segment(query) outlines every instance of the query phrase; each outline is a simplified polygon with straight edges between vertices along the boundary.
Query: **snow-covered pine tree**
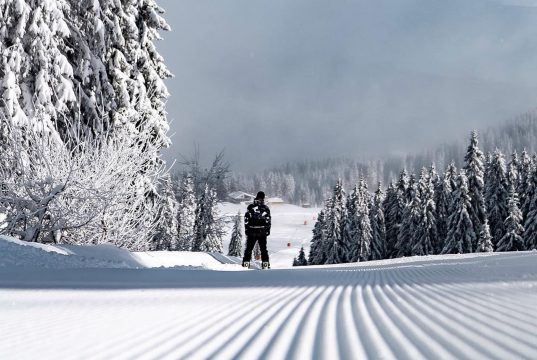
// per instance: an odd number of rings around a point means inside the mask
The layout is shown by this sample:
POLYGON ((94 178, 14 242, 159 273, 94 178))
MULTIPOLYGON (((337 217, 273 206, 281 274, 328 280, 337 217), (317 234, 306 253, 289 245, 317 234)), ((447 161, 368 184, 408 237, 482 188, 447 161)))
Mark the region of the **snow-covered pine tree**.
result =
POLYGON ((468 184, 464 170, 462 170, 457 179, 457 186, 454 193, 454 200, 452 208, 452 213, 449 218, 448 233, 445 246, 442 251, 442 254, 468 253, 473 251, 472 245, 475 241, 476 235, 468 210, 471 209, 471 201, 468 190, 468 184))
MULTIPOLYGON (((166 133, 168 128, 164 106, 168 94, 163 80, 171 76, 155 47, 155 41, 159 39, 159 31, 169 28, 161 16, 162 11, 153 0, 122 2, 113 0, 87 1, 47 0, 43 1, 29 0, 7 1, 0 1, 0 69, 0 87, 3 99, 0 103, 0 115, 15 124, 33 130, 60 134, 57 138, 66 141, 73 127, 84 126, 85 133, 95 135, 107 134, 111 131, 141 141, 146 128, 151 134, 147 144, 158 149, 170 143, 166 133)), ((146 191, 154 191, 147 176, 140 185, 147 186, 146 191)), ((152 161, 160 162, 158 153, 152 161)))
MULTIPOLYGON (((513 182, 509 185, 508 202, 508 215, 504 222, 505 231, 505 235, 498 241, 496 251, 500 252, 503 251, 521 251, 525 248, 522 236, 524 232, 524 228, 522 225, 522 214, 519 208, 518 196, 516 192, 515 184, 513 182)), ((513 173, 512 169, 510 173, 513 173)), ((511 178, 514 175, 510 175, 511 178)))
POLYGON ((372 230, 371 251, 371 260, 380 260, 386 258, 386 234, 385 219, 383 207, 384 195, 381 183, 379 183, 373 199, 370 215, 370 221, 372 230))
POLYGON ((348 262, 352 259, 352 254, 357 251, 358 241, 359 216, 357 212, 358 210, 360 193, 358 187, 357 183, 347 198, 346 205, 346 212, 342 241, 346 250, 346 257, 344 262, 348 262))
POLYGON ((437 183, 435 190, 436 219, 437 239, 434 244, 434 253, 439 254, 442 250, 445 244, 448 232, 448 220, 451 213, 451 208, 453 201, 453 191, 448 174, 446 172, 437 183))
POLYGON ((490 228, 488 224, 488 220, 486 219, 485 218, 485 222, 483 225, 482 230, 479 236, 478 244, 477 248, 477 252, 493 252, 494 250, 492 242, 492 237, 490 234, 490 228))
POLYGON ((532 165, 527 176, 524 193, 524 202, 521 202, 521 208, 523 215, 525 223, 529 218, 529 214, 532 209, 532 203, 536 193, 537 193, 537 168, 532 161, 532 165))
POLYGON ((67 44, 71 35, 65 19, 70 10, 70 5, 66 0, 50 1, 4 1, 0 3, 0 13, 7 12, 0 21, 2 44, 6 45, 2 52, 2 67, 6 69, 1 87, 7 90, 3 97, 5 101, 0 103, 0 116, 16 125, 39 132, 53 133, 57 130, 63 131, 66 127, 66 119, 71 120, 71 111, 76 100, 73 88, 73 70, 65 55, 70 50, 67 44))
POLYGON ((385 216, 386 240, 386 254, 385 258, 389 258, 393 252, 393 249, 395 245, 395 242, 393 242, 394 231, 396 226, 397 191, 393 182, 390 182, 386 190, 386 194, 383 203, 383 209, 385 216))
POLYGON ((434 253, 434 250, 437 246, 436 209, 436 205, 434 201, 434 185, 428 171, 423 167, 418 184, 418 188, 420 195, 420 207, 417 224, 413 238, 412 249, 411 251, 412 255, 429 255, 434 253))
POLYGON ((403 214, 406 204, 405 195, 407 191, 408 183, 408 177, 406 171, 404 168, 400 174, 399 179, 395 187, 390 184, 388 188, 386 198, 384 202, 384 211, 386 218, 386 231, 387 257, 397 257, 397 251, 396 246, 398 238, 399 229, 403 220, 403 214))
POLYGON ((158 202, 159 206, 158 207, 159 211, 158 215, 159 221, 152 240, 152 248, 156 250, 172 250, 177 248, 178 238, 178 204, 176 200, 171 178, 168 173, 161 181, 159 185, 158 202))
POLYGON ((487 167, 487 174, 485 192, 485 196, 489 223, 493 239, 493 243, 497 248, 497 243, 506 233, 504 222, 508 215, 508 195, 509 187, 506 172, 505 161, 502 153, 497 149, 490 157, 490 161, 487 167))
MULTIPOLYGON (((468 182, 468 189, 471 202, 471 207, 468 211, 476 234, 481 233, 481 227, 486 217, 486 213, 484 197, 484 156, 479 147, 477 131, 472 131, 469 145, 464 159, 465 163, 464 169, 468 182)), ((473 250, 475 250, 477 246, 477 237, 472 245, 473 250)))
POLYGON ((243 240, 242 229, 243 217, 240 211, 237 214, 234 219, 234 224, 228 250, 228 256, 242 257, 242 244, 243 240))
POLYGON ((217 204, 216 192, 212 189, 206 186, 205 191, 202 197, 199 201, 196 211, 196 218, 194 228, 194 235, 192 251, 211 252, 223 253, 222 238, 222 225, 220 219, 218 218, 216 206, 217 204))
POLYGON ((307 266, 308 264, 305 254, 303 246, 302 246, 297 257, 297 258, 294 259, 293 266, 307 266))
POLYGON ((395 257, 411 256, 414 238, 420 218, 421 200, 414 174, 412 174, 409 183, 405 196, 406 200, 407 199, 402 216, 402 222, 398 233, 397 242, 395 246, 395 257))
POLYGON ((178 241, 177 248, 173 248, 172 250, 187 251, 191 251, 193 247, 194 231, 195 231, 194 227, 196 220, 196 210, 198 206, 198 202, 196 198, 192 177, 187 174, 182 179, 178 196, 180 200, 178 212, 178 241))
POLYGON ((358 188, 356 214, 358 227, 355 233, 355 240, 357 243, 353 251, 350 255, 351 262, 366 261, 370 260, 371 252, 372 230, 370 220, 370 215, 371 197, 369 191, 368 193, 367 184, 363 178, 359 181, 358 188))
POLYGON ((327 209, 326 218, 326 246, 326 264, 335 264, 347 260, 347 250, 343 245, 343 226, 346 217, 345 210, 345 204, 346 198, 341 179, 336 182, 331 200, 327 209))
POLYGON ((532 161, 525 148, 521 154, 520 160, 518 166, 519 181, 518 183, 517 192, 519 196, 520 205, 523 216, 524 222, 527 217, 527 210, 525 206, 527 200, 529 189, 528 190, 530 180, 532 173, 532 161))
POLYGON ((316 222, 313 229, 313 236, 311 242, 309 256, 308 260, 310 264, 315 265, 324 264, 326 260, 326 256, 323 249, 325 245, 325 236, 326 228, 325 219, 325 215, 326 207, 318 214, 316 222))
POLYGON ((528 250, 532 250, 537 249, 537 193, 534 193, 532 200, 530 204, 527 217, 524 223, 524 229, 525 227, 524 236, 525 248, 528 250))

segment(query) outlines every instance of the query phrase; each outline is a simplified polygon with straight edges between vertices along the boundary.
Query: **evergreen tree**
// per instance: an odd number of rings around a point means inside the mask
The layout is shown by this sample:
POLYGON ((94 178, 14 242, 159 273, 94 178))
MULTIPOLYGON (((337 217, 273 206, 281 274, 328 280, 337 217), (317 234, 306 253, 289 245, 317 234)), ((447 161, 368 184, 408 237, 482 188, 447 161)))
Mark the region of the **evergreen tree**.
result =
POLYGON ((348 256, 347 252, 348 250, 343 245, 343 227, 346 220, 345 207, 345 190, 344 192, 342 181, 339 179, 334 188, 333 195, 329 203, 326 215, 326 264, 334 264, 346 261, 348 256))
POLYGON ((521 154, 520 160, 518 164, 518 178, 519 178, 517 190, 519 197, 520 204, 523 215, 524 221, 527 217, 528 211, 527 213, 526 203, 528 198, 529 188, 529 184, 531 180, 532 170, 532 162, 525 148, 521 154))
POLYGON ((358 245, 358 239, 359 217, 358 210, 360 199, 359 200, 360 192, 358 186, 356 183, 351 193, 347 198, 346 205, 346 212, 343 236, 343 243, 345 247, 346 251, 346 259, 342 262, 349 262, 352 256, 351 254, 355 253, 358 245))
POLYGON ((191 176, 186 175, 181 182, 179 193, 176 197, 179 199, 178 220, 178 243, 176 248, 172 248, 171 250, 187 251, 191 251, 193 247, 194 232, 194 228, 196 220, 196 210, 198 206, 198 202, 196 199, 193 182, 191 176))
POLYGON ((433 245, 435 254, 439 254, 442 250, 445 244, 448 232, 448 219, 451 213, 451 208, 453 201, 453 190, 450 183, 450 180, 446 172, 437 183, 435 190, 435 195, 434 199, 436 207, 436 220, 437 238, 433 245))
POLYGON ((468 184, 464 170, 462 170, 457 180, 457 187, 455 191, 451 217, 449 217, 448 234, 442 254, 465 253, 472 252, 472 245, 475 241, 476 235, 468 210, 471 209, 471 201, 468 190, 468 184))
MULTIPOLYGON (((61 139, 65 141, 71 130, 71 126, 82 127, 85 133, 96 135, 109 131, 124 131, 135 139, 142 128, 150 129, 151 137, 146 145, 159 149, 169 144, 167 134, 168 126, 164 104, 168 94, 163 80, 171 76, 155 46, 155 42, 160 39, 159 31, 170 29, 162 17, 163 12, 153 0, 125 1, 106 0, 98 1, 71 1, 63 0, 49 1, 22 0, 0 2, 0 47, 2 68, 6 68, 0 87, 9 89, 4 94, 4 102, 0 102, 0 115, 16 124, 39 131, 54 132, 58 131, 61 139)), ((153 161, 159 162, 158 155, 153 161)))
POLYGON ((243 240, 242 229, 243 217, 240 211, 239 211, 234 220, 234 224, 231 237, 230 244, 229 242, 228 256, 241 257, 242 255, 242 244, 243 240))
POLYGON ((294 259, 293 264, 293 266, 307 266, 308 264, 305 254, 303 246, 302 246, 299 252, 299 253, 298 257, 294 259))
POLYGON ((522 221, 522 214, 519 208, 518 197, 515 186, 512 182, 509 187, 508 200, 508 215, 504 222, 506 233, 498 242, 496 251, 500 252, 503 251, 520 251, 524 250, 524 241, 522 237, 524 230, 523 226, 521 225, 522 221))
POLYGON ((414 174, 412 173, 405 197, 407 200, 402 217, 402 223, 399 229, 397 241, 395 248, 395 257, 411 256, 412 254, 413 241, 418 225, 420 217, 421 200, 414 174))
POLYGON ((313 236, 311 242, 310 248, 309 259, 308 260, 310 264, 315 265, 324 264, 326 261, 326 255, 324 251, 325 241, 325 233, 326 229, 325 218, 325 209, 320 211, 317 217, 317 220, 314 226, 313 231, 313 236))
POLYGON ((490 234, 490 228, 488 224, 488 220, 486 219, 479 237, 478 243, 477 252, 492 252, 494 251, 492 241, 492 237, 490 234))
MULTIPOLYGON (((468 188, 471 204, 471 208, 467 209, 474 227, 474 232, 478 235, 481 231, 481 227, 486 217, 486 213, 484 197, 484 157, 478 145, 478 136, 476 130, 471 133, 470 145, 469 145, 464 159, 465 163, 464 169, 468 182, 468 188)), ((477 246, 477 236, 475 242, 471 247, 475 250, 477 246)))
POLYGON ((358 184, 358 190, 356 212, 356 220, 357 227, 355 233, 355 238, 356 245, 350 255, 350 260, 353 262, 370 260, 371 254, 372 230, 370 220, 370 210, 371 198, 367 189, 367 185, 363 177, 358 184))
POLYGON ((533 165, 529 170, 529 171, 525 185, 525 189, 523 199, 524 197, 523 203, 521 200, 521 207, 523 215, 524 221, 528 220, 530 215, 529 214, 532 209, 532 203, 536 193, 537 193, 537 168, 533 165))
POLYGON ((413 243, 411 251, 412 255, 426 255, 433 254, 436 246, 437 248, 436 205, 434 201, 434 184, 426 169, 422 169, 418 185, 420 196, 418 221, 413 239, 413 243))
POLYGON ((524 234, 525 246, 526 250, 532 250, 537 249, 537 194, 534 194, 531 202, 526 220, 524 224, 525 230, 524 234))
POLYGON ((159 215, 158 213, 159 222, 153 238, 153 248, 156 250, 171 250, 177 248, 178 236, 177 229, 178 231, 178 206, 173 188, 171 177, 168 175, 163 179, 161 181, 159 195, 159 215))
POLYGON ((371 208, 370 217, 370 221, 372 230, 371 251, 371 260, 380 260, 386 258, 386 233, 384 212, 383 207, 384 196, 381 184, 379 182, 377 190, 376 190, 371 208))
POLYGON ((393 252, 395 246, 396 240, 394 242, 394 234, 396 234, 397 218, 398 203, 397 198, 397 189, 391 181, 386 191, 386 194, 383 203, 383 211, 385 215, 386 241, 386 254, 385 258, 389 258, 393 252))
POLYGON ((493 239, 493 242, 497 248, 497 243, 506 233, 504 222, 508 215, 508 198, 508 182, 503 154, 497 149, 490 158, 490 163, 488 164, 487 175, 486 189, 485 189, 488 218, 493 239))
POLYGON ((387 253, 387 257, 393 257, 397 256, 398 251, 396 247, 399 232, 403 219, 403 214, 406 204, 406 194, 408 186, 408 177, 405 169, 400 174, 399 179, 395 188, 391 187, 388 188, 387 195, 384 204, 384 210, 386 217, 386 233, 387 253))
POLYGON ((207 186, 206 185, 204 194, 198 203, 194 228, 194 235, 192 251, 211 252, 223 253, 222 240, 222 227, 216 211, 217 200, 215 191, 207 186))

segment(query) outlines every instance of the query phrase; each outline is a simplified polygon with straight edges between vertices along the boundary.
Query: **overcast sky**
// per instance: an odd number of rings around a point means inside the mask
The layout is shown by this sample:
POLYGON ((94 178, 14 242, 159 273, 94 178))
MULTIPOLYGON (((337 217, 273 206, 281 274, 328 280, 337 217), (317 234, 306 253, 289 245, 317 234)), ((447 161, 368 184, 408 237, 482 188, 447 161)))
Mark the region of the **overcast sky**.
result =
POLYGON ((500 122, 537 106, 537 1, 531 0, 269 0, 158 0, 173 31, 165 34, 158 47, 175 77, 167 82, 171 94, 167 108, 172 125, 173 145, 164 155, 169 160, 192 151, 195 144, 199 144, 202 153, 209 156, 223 148, 234 169, 257 170, 291 160, 340 155, 363 158, 387 154, 415 152, 439 142, 466 135, 469 130, 500 122))

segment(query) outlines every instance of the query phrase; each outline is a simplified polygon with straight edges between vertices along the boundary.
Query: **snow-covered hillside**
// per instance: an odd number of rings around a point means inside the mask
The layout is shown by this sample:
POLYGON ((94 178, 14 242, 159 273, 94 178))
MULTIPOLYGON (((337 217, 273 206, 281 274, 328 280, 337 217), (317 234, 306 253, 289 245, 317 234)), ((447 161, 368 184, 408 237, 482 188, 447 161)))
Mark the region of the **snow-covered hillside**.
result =
MULTIPOLYGON (((29 246, 1 240, 1 259, 18 258, 18 263, 3 262, 0 274, 0 359, 129 359, 136 358, 161 359, 204 358, 329 359, 378 359, 475 359, 486 358, 509 359, 537 358, 537 252, 474 254, 419 257, 341 265, 280 269, 266 271, 244 270, 236 265, 209 270, 198 267, 148 268, 148 260, 134 254, 120 263, 120 256, 109 248, 86 249, 87 254, 106 253, 109 262, 82 255, 82 249, 63 250, 71 255, 59 254, 56 247, 29 246), (21 256, 31 256, 32 264, 22 261, 21 256), (54 264, 47 268, 38 264, 54 264)), ((154 261, 162 262, 157 252, 154 261)))

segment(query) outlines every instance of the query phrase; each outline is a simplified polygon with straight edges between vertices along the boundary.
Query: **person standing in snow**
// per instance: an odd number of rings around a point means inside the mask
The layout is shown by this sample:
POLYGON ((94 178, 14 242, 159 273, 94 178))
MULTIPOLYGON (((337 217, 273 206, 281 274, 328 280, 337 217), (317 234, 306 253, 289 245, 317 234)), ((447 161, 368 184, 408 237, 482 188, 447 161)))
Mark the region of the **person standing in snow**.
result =
POLYGON ((258 243, 261 251, 262 269, 270 269, 268 250, 267 249, 267 238, 270 234, 271 226, 271 219, 270 210, 264 202, 265 200, 265 192, 259 191, 253 203, 248 206, 244 219, 245 223, 245 233, 247 238, 246 247, 243 260, 243 267, 250 267, 250 264, 252 252, 256 243, 258 243))

